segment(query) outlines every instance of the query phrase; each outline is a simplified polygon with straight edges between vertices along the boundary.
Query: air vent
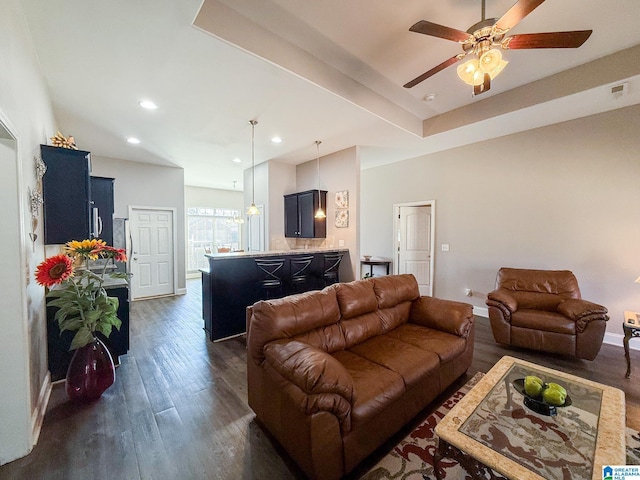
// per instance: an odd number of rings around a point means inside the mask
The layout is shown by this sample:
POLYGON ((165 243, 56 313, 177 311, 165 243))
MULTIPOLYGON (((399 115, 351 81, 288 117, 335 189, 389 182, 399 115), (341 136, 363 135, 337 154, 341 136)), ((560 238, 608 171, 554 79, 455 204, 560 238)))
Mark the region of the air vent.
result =
POLYGON ((626 82, 624 83, 618 84, 611 87, 610 88, 610 93, 612 97, 616 99, 626 95, 628 92, 628 83, 626 82))

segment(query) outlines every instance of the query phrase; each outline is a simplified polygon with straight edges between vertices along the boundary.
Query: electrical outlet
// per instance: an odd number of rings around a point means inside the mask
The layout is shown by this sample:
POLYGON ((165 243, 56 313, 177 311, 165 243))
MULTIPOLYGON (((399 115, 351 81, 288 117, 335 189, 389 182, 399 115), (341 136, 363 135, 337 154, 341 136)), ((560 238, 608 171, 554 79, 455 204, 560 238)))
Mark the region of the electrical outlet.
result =
POLYGON ((464 291, 465 296, 470 297, 474 294, 470 288, 465 288, 464 291))

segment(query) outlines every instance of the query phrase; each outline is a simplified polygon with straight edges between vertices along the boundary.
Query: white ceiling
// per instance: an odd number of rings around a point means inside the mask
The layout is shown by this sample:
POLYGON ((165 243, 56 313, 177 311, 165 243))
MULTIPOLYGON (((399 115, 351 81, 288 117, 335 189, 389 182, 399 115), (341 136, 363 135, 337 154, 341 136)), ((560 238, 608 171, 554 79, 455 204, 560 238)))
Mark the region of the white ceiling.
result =
MULTIPOLYGON (((577 0, 547 0, 513 29, 511 33, 594 29, 591 38, 579 49, 509 51, 504 54, 509 63, 487 94, 472 98, 470 88, 458 79, 452 66, 408 91, 401 85, 461 51, 457 43, 409 32, 409 27, 421 19, 464 30, 481 19, 481 0, 402 0, 321 0, 153 0, 23 0, 25 12, 61 132, 74 136, 79 147, 100 156, 183 167, 187 185, 232 189, 234 180, 242 190, 242 170, 251 166, 250 119, 256 119, 256 163, 272 159, 295 164, 315 158, 315 140, 322 140, 321 155, 359 144, 364 168, 625 105, 598 105, 591 91, 561 96, 536 108, 523 108, 486 121, 461 126, 456 131, 423 137, 423 121, 478 102, 503 102, 505 92, 639 44, 640 1, 634 0, 611 0, 604 2, 577 0), (148 112, 137 106, 141 99, 152 99, 160 108, 148 112), (143 142, 135 147, 124 141, 130 135, 143 142), (433 103, 422 101, 427 92, 438 95, 433 103), (274 134, 284 138, 280 145, 269 142, 274 134)), ((515 0, 487 0, 487 17, 499 17, 511 7, 515 0)), ((640 102, 632 87, 629 102, 640 102)))

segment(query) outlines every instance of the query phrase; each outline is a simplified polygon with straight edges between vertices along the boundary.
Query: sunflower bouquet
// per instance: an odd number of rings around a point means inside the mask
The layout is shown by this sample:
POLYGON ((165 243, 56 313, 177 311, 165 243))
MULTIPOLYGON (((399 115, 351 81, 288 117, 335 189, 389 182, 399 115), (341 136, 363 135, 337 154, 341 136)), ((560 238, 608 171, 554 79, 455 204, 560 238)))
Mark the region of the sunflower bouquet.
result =
MULTIPOLYGON (((108 296, 104 286, 107 267, 110 259, 114 262, 127 262, 125 250, 108 246, 103 240, 91 239, 93 240, 71 241, 66 244, 64 253, 52 256, 44 260, 36 269, 36 282, 46 288, 46 297, 50 299, 47 305, 57 307, 55 318, 61 331, 76 331, 70 346, 71 350, 82 347, 94 341, 97 331, 109 338, 113 328, 119 329, 122 321, 116 316, 119 303, 117 298, 108 296), (106 259, 99 274, 86 267, 88 260, 106 259)), ((115 272, 108 275, 113 278, 129 278, 127 273, 115 272)))

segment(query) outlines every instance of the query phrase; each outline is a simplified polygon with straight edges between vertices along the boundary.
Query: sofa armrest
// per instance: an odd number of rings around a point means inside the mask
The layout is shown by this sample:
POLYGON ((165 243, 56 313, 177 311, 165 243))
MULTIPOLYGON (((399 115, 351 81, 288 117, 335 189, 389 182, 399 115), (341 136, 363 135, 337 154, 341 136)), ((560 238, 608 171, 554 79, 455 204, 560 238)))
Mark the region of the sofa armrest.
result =
POLYGON ((495 306, 502 309, 506 308, 510 314, 514 312, 518 309, 518 303, 516 299, 506 290, 502 289, 498 289, 489 293, 487 296, 488 299, 486 303, 491 306, 495 306))
POLYGON ((595 320, 603 320, 607 321, 609 318, 607 315, 608 311, 607 308, 601 305, 581 299, 567 299, 558 305, 557 311, 566 317, 576 322, 577 330, 581 332, 584 330, 589 322, 595 320))
POLYGON ((409 322, 432 328, 466 338, 474 322, 473 310, 471 305, 464 303, 430 297, 426 296, 422 296, 412 303, 409 322))
POLYGON ((325 351, 300 341, 280 340, 266 344, 264 350, 266 360, 282 377, 294 384, 307 395, 312 395, 325 393, 341 395, 351 404, 354 399, 354 386, 353 379, 343 365, 325 351))

